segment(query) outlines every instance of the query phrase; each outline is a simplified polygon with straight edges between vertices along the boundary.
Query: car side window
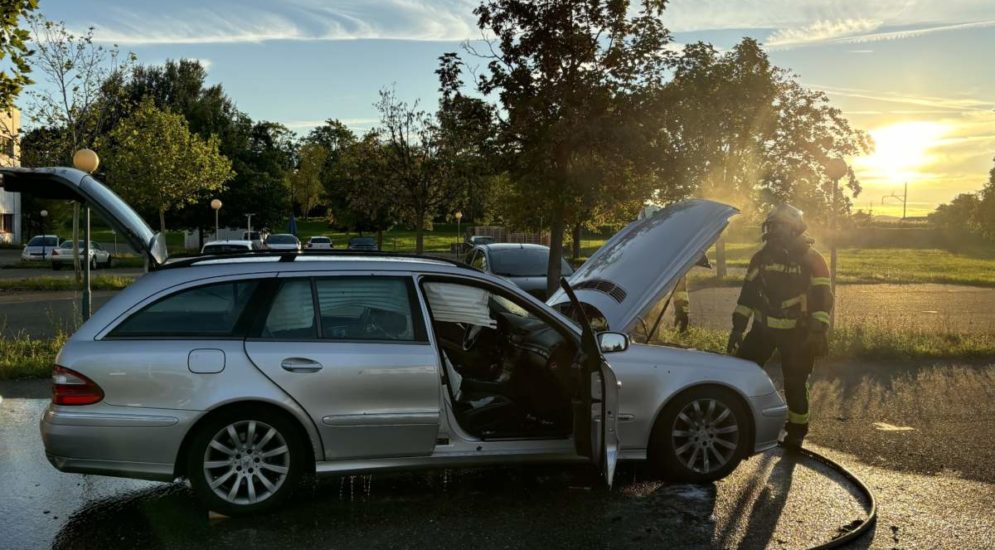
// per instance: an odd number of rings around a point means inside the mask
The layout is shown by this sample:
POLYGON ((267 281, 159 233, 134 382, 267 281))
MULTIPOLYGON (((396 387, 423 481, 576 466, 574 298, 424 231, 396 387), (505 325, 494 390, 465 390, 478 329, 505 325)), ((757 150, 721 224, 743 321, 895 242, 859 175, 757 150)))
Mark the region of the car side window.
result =
POLYGON ((315 283, 320 314, 321 338, 335 340, 365 340, 411 342, 426 342, 427 338, 419 308, 415 307, 416 301, 412 282, 408 278, 392 277, 331 277, 316 279, 315 283))
POLYGON ((310 340, 317 338, 314 304, 310 279, 302 278, 282 281, 274 297, 266 317, 260 336, 267 339, 310 340))
POLYGON ((238 281, 206 285, 182 290, 157 301, 132 315, 111 331, 109 338, 121 337, 130 338, 141 337, 160 338, 183 337, 227 337, 235 335, 236 325, 257 285, 258 281, 238 281))

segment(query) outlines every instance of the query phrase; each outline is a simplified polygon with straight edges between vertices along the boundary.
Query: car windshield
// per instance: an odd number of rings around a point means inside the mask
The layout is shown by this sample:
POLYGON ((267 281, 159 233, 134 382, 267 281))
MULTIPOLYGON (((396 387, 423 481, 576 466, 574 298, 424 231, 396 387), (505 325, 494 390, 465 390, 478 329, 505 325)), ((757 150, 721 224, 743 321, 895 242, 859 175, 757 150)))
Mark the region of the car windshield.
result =
POLYGON ((297 244, 297 240, 294 236, 287 234, 277 234, 269 237, 267 241, 268 244, 297 244))
MULTIPOLYGON (((517 248, 491 249, 489 258, 491 270, 495 274, 508 277, 538 277, 545 276, 547 271, 549 254, 548 249, 525 247, 517 248)), ((561 274, 565 276, 570 275, 573 271, 565 261, 561 259, 561 274)))
POLYGON ((39 247, 44 246, 53 247, 58 246, 58 239, 55 237, 45 237, 37 236, 32 238, 28 241, 27 246, 37 246, 39 247))

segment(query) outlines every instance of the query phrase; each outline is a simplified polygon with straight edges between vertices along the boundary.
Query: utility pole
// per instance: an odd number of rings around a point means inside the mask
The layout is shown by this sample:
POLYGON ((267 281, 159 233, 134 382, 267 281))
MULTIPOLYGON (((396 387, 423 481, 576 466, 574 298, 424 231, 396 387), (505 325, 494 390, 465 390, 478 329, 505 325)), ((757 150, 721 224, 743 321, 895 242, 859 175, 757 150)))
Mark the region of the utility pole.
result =
POLYGON ((249 213, 244 215, 247 217, 247 227, 248 239, 252 241, 251 232, 252 232, 251 219, 254 214, 255 213, 249 213))
POLYGON ((907 216, 907 203, 908 185, 906 180, 904 187, 904 192, 902 197, 895 193, 888 195, 882 196, 881 201, 882 206, 886 199, 893 198, 902 201, 903 207, 903 213, 902 220, 904 221, 907 216))
MULTIPOLYGON (((81 315, 84 322, 88 320, 92 313, 92 299, 90 269, 91 264, 90 251, 91 228, 90 219, 91 211, 89 205, 85 205, 84 213, 85 217, 83 257, 83 270, 81 315)), ((99 157, 95 152, 89 149, 80 149, 74 153, 73 160, 74 167, 90 175, 99 167, 99 157)), ((74 230, 74 260, 78 260, 78 244, 77 237, 78 233, 74 230)))

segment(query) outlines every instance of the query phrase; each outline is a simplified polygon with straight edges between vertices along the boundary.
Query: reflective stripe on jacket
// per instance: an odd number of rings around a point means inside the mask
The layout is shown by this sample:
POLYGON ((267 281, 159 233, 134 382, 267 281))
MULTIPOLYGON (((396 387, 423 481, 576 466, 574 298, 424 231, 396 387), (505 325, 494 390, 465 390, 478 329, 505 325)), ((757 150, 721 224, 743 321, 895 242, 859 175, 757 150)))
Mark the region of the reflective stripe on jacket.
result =
POLYGON ((806 236, 802 236, 786 249, 777 249, 769 244, 752 256, 733 317, 733 330, 744 331, 752 315, 768 328, 782 330, 793 329, 803 324, 814 330, 823 330, 828 328, 833 302, 828 266, 821 254, 811 247, 811 242, 806 236))

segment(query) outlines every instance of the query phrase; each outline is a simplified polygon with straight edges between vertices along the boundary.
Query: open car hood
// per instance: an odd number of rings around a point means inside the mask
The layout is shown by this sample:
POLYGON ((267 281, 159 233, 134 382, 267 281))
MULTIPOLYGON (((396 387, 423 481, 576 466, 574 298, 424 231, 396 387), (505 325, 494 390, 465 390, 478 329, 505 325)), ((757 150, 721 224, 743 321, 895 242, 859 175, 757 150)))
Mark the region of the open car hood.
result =
POLYGON ((156 269, 166 261, 168 254, 163 236, 153 231, 145 221, 123 200, 103 184, 88 174, 79 170, 61 167, 51 168, 5 168, 0 168, 0 187, 7 191, 20 193, 44 199, 56 199, 77 201, 91 208, 120 234, 125 237, 134 249, 147 258, 150 269, 156 269))
MULTIPOLYGON (((567 280, 580 301, 594 307, 605 317, 609 330, 624 331, 658 302, 676 283, 679 278, 692 268, 727 226, 730 218, 740 212, 735 208, 715 201, 696 199, 672 204, 643 219, 632 222, 613 236, 567 280)), ((561 288, 546 303, 553 307, 569 302, 568 297, 561 288)))

